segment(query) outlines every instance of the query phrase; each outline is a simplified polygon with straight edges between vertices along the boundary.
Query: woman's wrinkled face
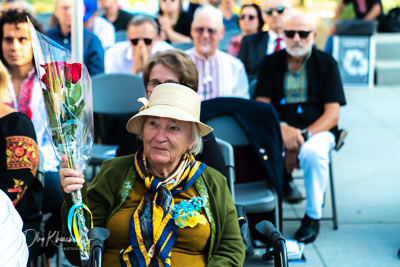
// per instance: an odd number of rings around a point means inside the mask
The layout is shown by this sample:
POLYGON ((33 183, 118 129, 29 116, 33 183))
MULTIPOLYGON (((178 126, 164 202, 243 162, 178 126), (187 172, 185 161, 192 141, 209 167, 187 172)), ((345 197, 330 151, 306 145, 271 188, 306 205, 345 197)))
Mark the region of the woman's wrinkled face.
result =
POLYGON ((155 117, 150 117, 150 116, 145 119, 143 130, 143 149, 149 164, 149 168, 160 168, 165 167, 174 169, 178 164, 183 154, 194 146, 194 139, 192 136, 192 123, 190 122, 182 121, 169 118, 155 117))

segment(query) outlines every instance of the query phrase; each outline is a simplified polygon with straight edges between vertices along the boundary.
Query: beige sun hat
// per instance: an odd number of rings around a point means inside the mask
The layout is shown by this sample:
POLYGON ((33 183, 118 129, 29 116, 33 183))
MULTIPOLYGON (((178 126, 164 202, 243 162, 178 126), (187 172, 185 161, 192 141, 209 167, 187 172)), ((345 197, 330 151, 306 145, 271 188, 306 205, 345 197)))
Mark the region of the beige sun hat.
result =
POLYGON ((141 102, 145 105, 140 109, 139 113, 132 117, 128 122, 126 127, 128 131, 137 135, 141 135, 143 124, 143 120, 148 116, 153 116, 167 118, 171 118, 182 121, 195 122, 198 126, 200 132, 200 136, 202 137, 210 133, 213 129, 205 124, 201 123, 199 119, 200 117, 200 112, 201 102, 199 97, 195 91, 183 85, 171 83, 165 83, 157 86, 153 91, 149 101, 145 98, 139 98, 137 102, 141 102))

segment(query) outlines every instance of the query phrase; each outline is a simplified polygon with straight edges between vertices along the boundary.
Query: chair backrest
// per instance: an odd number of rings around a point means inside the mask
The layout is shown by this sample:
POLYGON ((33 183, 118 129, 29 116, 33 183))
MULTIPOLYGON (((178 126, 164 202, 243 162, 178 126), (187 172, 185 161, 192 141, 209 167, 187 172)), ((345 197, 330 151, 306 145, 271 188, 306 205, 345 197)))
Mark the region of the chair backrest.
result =
POLYGON ((227 177, 228 182, 228 186, 230 190, 233 201, 235 201, 234 183, 235 181, 235 172, 234 168, 235 164, 234 159, 234 151, 232 145, 225 141, 219 138, 215 138, 217 143, 218 147, 223 155, 226 166, 228 169, 228 173, 229 177, 227 177))
POLYGON ((220 138, 229 143, 233 146, 246 146, 250 145, 249 140, 246 135, 237 121, 233 116, 229 115, 219 115, 207 120, 205 123, 214 129, 213 133, 216 137, 220 138))
POLYGON ((193 46, 193 42, 187 42, 183 43, 179 43, 173 44, 173 47, 177 49, 179 49, 184 51, 192 48, 193 46))
POLYGON ((117 31, 116 32, 115 37, 116 39, 116 43, 125 41, 127 40, 126 37, 126 30, 119 30, 117 31))
POLYGON ((219 43, 219 45, 218 49, 222 51, 227 52, 230 41, 233 37, 238 35, 242 32, 239 30, 228 30, 230 31, 226 31, 223 38, 219 43))
POLYGON ((231 144, 235 150, 235 162, 236 182, 247 182, 247 178, 250 173, 252 178, 267 176, 273 183, 278 193, 282 193, 283 162, 282 157, 282 152, 283 144, 280 130, 279 119, 272 105, 252 100, 237 98, 222 97, 208 100, 201 103, 201 121, 209 125, 214 128, 214 135, 231 144))
POLYGON ((36 14, 35 18, 42 26, 44 31, 46 32, 50 27, 50 20, 53 15, 53 13, 38 13, 40 14, 36 14))
POLYGON ((143 105, 137 101, 138 98, 145 97, 145 89, 141 77, 136 75, 124 74, 101 74, 93 77, 92 80, 93 102, 93 112, 103 114, 132 114, 138 112, 143 105))

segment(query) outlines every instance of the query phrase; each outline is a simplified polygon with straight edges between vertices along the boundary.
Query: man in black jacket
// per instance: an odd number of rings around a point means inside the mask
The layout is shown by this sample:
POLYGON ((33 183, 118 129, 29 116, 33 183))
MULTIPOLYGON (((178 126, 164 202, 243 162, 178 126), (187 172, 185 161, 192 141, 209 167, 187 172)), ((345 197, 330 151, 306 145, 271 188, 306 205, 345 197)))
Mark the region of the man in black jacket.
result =
POLYGON ((291 13, 292 6, 290 1, 286 0, 267 0, 265 4, 266 18, 266 23, 269 28, 269 32, 261 32, 246 36, 242 40, 238 56, 245 66, 246 72, 248 75, 250 82, 257 78, 261 62, 265 55, 269 55, 286 47, 283 38, 283 32, 285 23, 291 13))
POLYGON ((335 135, 338 131, 337 127, 339 116, 339 107, 345 104, 345 99, 342 84, 336 62, 331 56, 318 50, 313 47, 316 35, 315 27, 312 21, 303 14, 297 14, 289 19, 285 26, 285 35, 286 49, 266 57, 261 64, 256 91, 256 100, 274 104, 281 121, 281 131, 285 149, 284 162, 286 172, 291 173, 293 169, 301 167, 304 171, 306 193, 307 202, 305 215, 300 228, 294 236, 298 241, 308 243, 314 241, 319 231, 319 221, 322 215, 322 207, 326 188, 329 177, 329 153, 335 146, 335 135))

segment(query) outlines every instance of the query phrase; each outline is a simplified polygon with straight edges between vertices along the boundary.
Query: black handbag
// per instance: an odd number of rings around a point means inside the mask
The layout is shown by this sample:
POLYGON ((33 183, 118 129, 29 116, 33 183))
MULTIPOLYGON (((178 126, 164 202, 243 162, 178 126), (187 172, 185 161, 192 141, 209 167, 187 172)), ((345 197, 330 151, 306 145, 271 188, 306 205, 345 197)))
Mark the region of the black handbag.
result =
POLYGON ((246 215, 245 207, 241 205, 235 205, 237 212, 238 217, 238 221, 243 242, 245 245, 245 249, 246 257, 255 255, 254 254, 254 249, 252 243, 250 231, 248 221, 248 219, 246 215))

